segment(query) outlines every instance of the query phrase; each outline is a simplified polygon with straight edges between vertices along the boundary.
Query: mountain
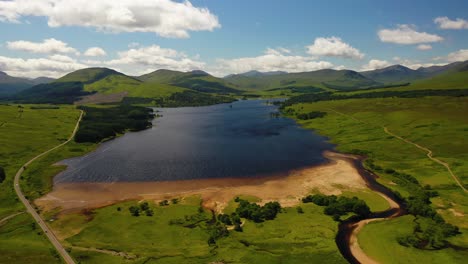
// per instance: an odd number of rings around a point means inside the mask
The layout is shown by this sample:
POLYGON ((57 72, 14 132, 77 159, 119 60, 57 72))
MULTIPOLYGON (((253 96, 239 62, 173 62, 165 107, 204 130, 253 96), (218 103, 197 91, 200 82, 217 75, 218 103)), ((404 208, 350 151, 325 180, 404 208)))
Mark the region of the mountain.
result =
POLYGON ((35 78, 31 80, 35 85, 40 84, 50 83, 56 80, 55 78, 45 77, 38 77, 36 78, 35 78))
POLYGON ((50 82, 51 78, 44 77, 40 77, 35 79, 30 79, 15 77, 13 77, 4 72, 0 72, 0 96, 4 96, 14 94, 21 91, 31 87, 37 84, 46 83, 50 82))
POLYGON ((156 71, 137 77, 140 80, 146 83, 154 83, 165 84, 188 89, 200 92, 224 94, 236 94, 242 92, 235 86, 225 81, 224 79, 215 77, 201 70, 197 70, 185 72, 166 70, 156 70, 156 71))
POLYGON ((278 71, 262 72, 254 70, 252 70, 247 72, 238 74, 231 74, 224 77, 225 78, 231 78, 239 76, 242 77, 254 77, 267 76, 283 74, 287 74, 287 72, 283 71, 278 71))
POLYGON ((411 69, 401 65, 395 65, 380 69, 369 71, 359 72, 366 77, 382 83, 389 84, 408 83, 428 78, 447 72, 460 66, 465 64, 467 62, 456 62, 445 65, 439 66, 421 67, 416 70, 411 69))
POLYGON ((285 73, 279 72, 276 74, 266 74, 250 76, 240 75, 235 75, 224 78, 226 81, 241 88, 257 90, 265 90, 270 89, 310 87, 321 88, 327 90, 349 90, 362 88, 366 88, 371 86, 380 85, 380 83, 366 77, 354 71, 348 70, 341 70, 326 69, 316 71, 296 73, 285 73))
POLYGON ((79 103, 104 103, 119 102, 123 100, 141 103, 149 103, 155 100, 159 102, 170 103, 175 105, 180 104, 197 104, 189 98, 202 98, 204 102, 231 101, 231 99, 217 97, 217 95, 224 94, 238 93, 239 91, 231 87, 224 84, 224 80, 214 77, 203 71, 180 72, 165 70, 159 70, 152 73, 143 75, 139 77, 131 77, 112 69, 104 68, 85 68, 70 73, 50 83, 38 85, 26 89, 11 99, 20 102, 47 103, 71 103, 79 101, 79 103), (183 93, 185 94, 174 97, 173 95, 183 93), (173 98, 165 101, 162 98, 173 98))
POLYGON ((359 72, 364 76, 368 78, 382 83, 389 84, 405 83, 408 82, 426 77, 424 73, 417 70, 410 69, 410 68, 400 65, 393 65, 388 67, 380 69, 369 71, 359 72))

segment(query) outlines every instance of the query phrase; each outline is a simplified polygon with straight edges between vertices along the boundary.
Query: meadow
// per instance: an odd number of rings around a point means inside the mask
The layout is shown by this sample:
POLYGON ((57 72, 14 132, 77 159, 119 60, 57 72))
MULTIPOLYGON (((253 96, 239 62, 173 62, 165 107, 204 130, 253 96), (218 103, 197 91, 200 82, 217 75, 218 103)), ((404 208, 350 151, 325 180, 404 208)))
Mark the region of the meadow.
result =
POLYGON ((201 200, 197 197, 187 197, 175 205, 161 206, 150 202, 150 207, 154 212, 153 216, 141 215, 137 217, 131 215, 128 208, 139 203, 135 201, 123 203, 95 210, 91 213, 80 212, 59 217, 51 225, 65 241, 65 246, 71 248, 71 254, 79 261, 94 263, 101 261, 112 263, 206 263, 218 261, 229 263, 312 263, 325 259, 330 263, 346 263, 339 252, 334 241, 337 225, 330 217, 324 215, 321 207, 311 204, 301 205, 304 213, 298 213, 296 208, 286 208, 273 220, 257 223, 243 219, 242 232, 230 230, 228 236, 217 239, 215 245, 208 245, 209 235, 205 221, 212 219, 211 212, 200 209, 201 200), (202 223, 189 226, 174 224, 193 215, 201 215, 202 223), (94 249, 100 249, 99 253, 94 249))
MULTIPOLYGON (((403 185, 397 184, 398 180, 393 172, 405 173, 413 176, 423 185, 430 185, 432 189, 438 192, 439 196, 431 199, 432 205, 446 221, 459 227, 462 234, 449 239, 452 245, 468 248, 468 222, 464 216, 468 211, 468 200, 465 193, 443 166, 429 159, 426 152, 385 132, 384 127, 393 133, 425 147, 433 151, 433 156, 447 163, 466 189, 468 181, 468 166, 467 162, 468 158, 466 136, 468 129, 468 120, 465 113, 468 113, 468 99, 464 97, 424 97, 420 98, 393 98, 353 99, 300 104, 293 105, 288 113, 308 113, 314 111, 328 112, 325 117, 298 122, 306 128, 311 129, 330 138, 331 142, 337 144, 337 150, 347 153, 363 153, 372 161, 373 165, 384 169, 377 172, 380 177, 378 181, 407 198, 411 192, 403 185)), ((462 252, 448 249, 430 251, 401 246, 396 242, 395 227, 403 221, 410 227, 401 231, 408 235, 412 233, 410 221, 396 219, 391 221, 373 223, 363 228, 360 234, 365 252, 382 263, 394 263, 389 254, 377 246, 372 246, 377 237, 380 244, 385 244, 386 249, 391 250, 396 249, 403 256, 409 256, 405 260, 409 262, 417 260, 419 255, 425 254, 428 263, 440 263, 441 255, 446 255, 445 260, 460 261, 462 252)))
MULTIPOLYGON (((66 140, 70 135, 79 116, 80 112, 71 106, 49 107, 29 105, 0 105, 0 165, 6 170, 6 180, 0 184, 0 219, 24 211, 23 205, 19 202, 13 189, 13 178, 17 170, 26 162, 33 157, 66 140)), ((16 216, 0 224, 0 263, 60 263, 60 259, 51 245, 29 215, 25 213, 16 216)), ((27 168, 28 176, 22 179, 23 186, 32 197, 39 196, 52 186, 50 178, 44 178, 39 175, 32 174, 31 168, 27 168)), ((58 168, 50 167, 51 161, 47 155, 40 162, 32 164, 46 164, 47 170, 51 175, 56 172, 58 168)))

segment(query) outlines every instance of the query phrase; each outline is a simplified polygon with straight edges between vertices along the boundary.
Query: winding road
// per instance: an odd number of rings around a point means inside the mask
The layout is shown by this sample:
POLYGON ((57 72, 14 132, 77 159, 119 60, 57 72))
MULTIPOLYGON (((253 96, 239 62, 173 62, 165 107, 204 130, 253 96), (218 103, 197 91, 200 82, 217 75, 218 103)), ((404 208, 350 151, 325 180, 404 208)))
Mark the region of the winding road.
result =
MULTIPOLYGON (((405 209, 401 208, 401 205, 396 202, 396 197, 392 197, 391 192, 387 192, 385 187, 377 182, 371 177, 364 177, 369 188, 371 189, 386 199, 389 203, 391 209, 381 212, 375 213, 374 217, 368 219, 364 219, 356 222, 350 221, 342 224, 340 232, 337 237, 337 240, 346 240, 347 242, 340 250, 347 260, 353 263, 378 264, 378 262, 371 258, 363 251, 358 242, 358 234, 363 227, 367 224, 374 221, 380 221, 400 216, 405 214, 405 209)), ((468 192, 456 175, 452 171, 449 165, 445 162, 433 157, 433 152, 429 149, 391 132, 387 127, 375 125, 356 118, 350 115, 343 113, 331 108, 326 108, 329 110, 360 123, 372 125, 382 128, 385 133, 395 138, 426 152, 426 156, 431 160, 445 167, 458 186, 465 192, 468 192)), ((356 164, 356 166, 361 167, 361 176, 368 176, 372 173, 364 169, 361 164, 356 164)))
POLYGON ((44 232, 46 236, 49 240, 54 246, 63 259, 67 264, 76 264, 72 258, 58 240, 52 231, 47 225, 24 195, 21 189, 20 184, 20 178, 26 167, 39 158, 63 146, 69 142, 73 139, 78 129, 79 125, 84 113, 85 112, 81 111, 79 118, 71 135, 68 140, 38 155, 33 158, 23 165, 18 171, 15 176, 14 181, 14 188, 16 193, 20 200, 24 205, 29 213, 31 214, 34 219, 44 232))

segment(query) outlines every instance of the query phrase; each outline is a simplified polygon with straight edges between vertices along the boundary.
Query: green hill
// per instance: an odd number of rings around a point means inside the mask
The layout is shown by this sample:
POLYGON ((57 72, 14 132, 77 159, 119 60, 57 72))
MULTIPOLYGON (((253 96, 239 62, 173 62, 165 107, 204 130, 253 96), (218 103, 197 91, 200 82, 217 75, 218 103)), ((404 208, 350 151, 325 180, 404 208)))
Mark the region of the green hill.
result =
POLYGON ((6 96, 14 94, 31 87, 38 84, 47 83, 51 82, 53 79, 45 77, 41 77, 34 79, 30 79, 15 77, 9 75, 4 72, 0 72, 0 96, 6 96))
POLYGON ((231 84, 220 78, 215 77, 205 72, 201 71, 182 72, 167 70, 158 70, 151 73, 140 76, 138 79, 143 81, 146 83, 154 83, 167 84, 171 85, 185 88, 200 92, 210 93, 225 94, 237 94, 241 92, 236 86, 231 84))
POLYGON ((411 82, 409 85, 405 86, 395 87, 389 88, 375 89, 363 91, 356 91, 355 93, 369 92, 376 91, 402 91, 419 90, 436 89, 440 90, 457 89, 468 89, 468 61, 464 61, 466 62, 458 63, 449 68, 442 71, 438 71, 438 74, 411 82))
POLYGON ((315 87, 322 88, 326 90, 350 90, 370 87, 380 85, 382 84, 370 79, 354 71, 348 70, 338 70, 326 69, 311 72, 293 73, 271 75, 251 76, 253 77, 242 75, 232 75, 225 78, 227 82, 245 89, 256 90, 262 90, 292 87, 315 87))
POLYGON ((13 101, 22 102, 47 103, 72 103, 76 102, 83 103, 106 103, 119 102, 177 106, 203 105, 224 102, 232 102, 232 98, 224 96, 217 96, 233 93, 238 93, 239 91, 224 85, 222 80, 200 71, 195 71, 186 73, 164 70, 142 76, 138 78, 132 77, 108 68, 86 68, 68 74, 49 84, 37 85, 23 91, 12 98, 13 101))
POLYGON ((111 75, 124 75, 124 74, 111 69, 105 68, 95 67, 97 68, 87 68, 78 70, 70 73, 56 80, 55 82, 81 82, 87 84, 92 83, 111 75))

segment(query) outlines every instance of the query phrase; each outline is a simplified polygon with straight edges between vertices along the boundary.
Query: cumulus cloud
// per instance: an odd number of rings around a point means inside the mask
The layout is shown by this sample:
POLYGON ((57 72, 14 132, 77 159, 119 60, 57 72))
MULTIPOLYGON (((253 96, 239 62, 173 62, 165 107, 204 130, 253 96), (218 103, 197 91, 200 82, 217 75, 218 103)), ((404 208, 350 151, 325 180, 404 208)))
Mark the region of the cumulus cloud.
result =
POLYGON ((71 58, 67 56, 61 55, 54 55, 46 58, 33 58, 29 59, 15 58, 0 56, 0 70, 4 71, 13 76, 27 77, 30 78, 42 76, 55 77, 60 77, 67 73, 83 68, 87 67, 86 65, 82 64, 71 58))
POLYGON ((78 54, 77 50, 71 47, 66 43, 62 41, 52 38, 46 39, 41 42, 33 42, 21 40, 17 41, 13 41, 7 42, 7 48, 11 50, 16 50, 29 52, 34 53, 73 53, 78 54))
POLYGON ((417 32, 413 26, 402 24, 404 25, 400 25, 395 29, 383 29, 378 31, 378 35, 381 41, 384 42, 400 44, 417 44, 424 43, 439 42, 443 40, 443 38, 437 35, 424 32, 417 32))
POLYGON ((449 62, 463 61, 468 60, 468 49, 460 49, 460 50, 453 52, 450 53, 445 57, 442 58, 449 62))
POLYGON ((313 44, 307 47, 307 53, 311 55, 318 56, 328 56, 348 58, 357 59, 361 59, 365 56, 359 50, 342 41, 341 38, 335 37, 326 38, 320 37, 321 38, 316 38, 313 44))
POLYGON ((163 48, 157 45, 153 45, 151 46, 134 48, 124 51, 118 52, 118 58, 103 63, 108 65, 117 66, 128 71, 130 74, 139 74, 144 71, 145 72, 158 69, 168 69, 182 71, 186 71, 200 69, 204 67, 205 63, 200 61, 196 58, 191 58, 184 53, 173 49, 163 48))
POLYGON ((121 0, 117 2, 113 0, 101 0, 97 1, 79 0, 68 1, 64 0, 14 0, 12 1, 0 1, 0 21, 20 23, 22 17, 31 16, 47 17, 49 27, 74 26, 92 27, 102 31, 119 32, 153 32, 163 37, 184 38, 189 37, 189 31, 211 31, 220 27, 219 19, 207 9, 193 6, 189 1, 179 2, 168 0, 121 0))
POLYGON ((328 68, 332 68, 333 64, 326 61, 317 61, 310 57, 291 55, 289 51, 278 49, 269 49, 264 52, 264 54, 256 57, 246 57, 231 59, 218 59, 218 65, 211 72, 216 75, 220 76, 232 73, 241 73, 253 70, 256 70, 264 72, 273 71, 302 72, 328 68))
POLYGON ((378 69, 387 67, 391 65, 391 63, 385 60, 372 59, 366 64, 362 66, 361 71, 366 71, 378 69))
POLYGON ((448 64, 446 63, 439 63, 427 62, 423 62, 416 60, 406 59, 398 57, 394 57, 393 59, 395 63, 402 65, 411 69, 415 70, 419 68, 423 67, 440 66, 448 64))
POLYGON ((84 55, 90 57, 105 56, 107 55, 105 51, 102 48, 98 47, 91 47, 85 51, 84 55))
POLYGON ((417 49, 422 51, 431 50, 432 48, 432 46, 427 44, 421 44, 416 47, 417 49))
POLYGON ((434 19, 434 23, 435 23, 442 29, 468 29, 468 21, 464 19, 458 18, 455 20, 451 20, 447 17, 438 17, 434 19))

